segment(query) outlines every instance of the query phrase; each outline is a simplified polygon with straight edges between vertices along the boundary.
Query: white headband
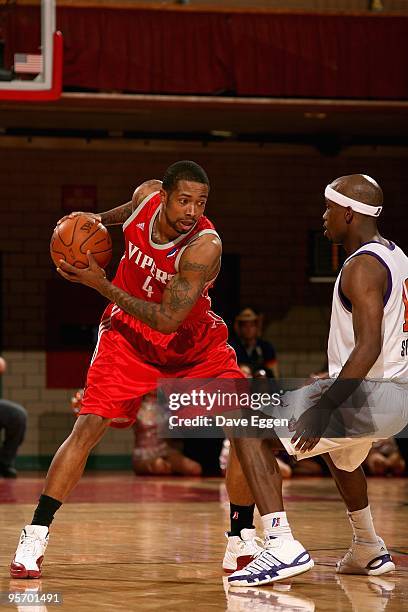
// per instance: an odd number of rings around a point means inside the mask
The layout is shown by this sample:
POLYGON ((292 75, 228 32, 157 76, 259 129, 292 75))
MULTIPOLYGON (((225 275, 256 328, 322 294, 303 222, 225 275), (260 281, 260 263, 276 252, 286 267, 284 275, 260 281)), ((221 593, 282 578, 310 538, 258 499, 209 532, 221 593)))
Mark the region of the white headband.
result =
POLYGON ((336 191, 328 185, 325 190, 325 197, 330 200, 341 206, 346 207, 350 207, 356 212, 373 217, 377 217, 381 214, 382 206, 375 207, 370 205, 365 204, 348 197, 336 191))

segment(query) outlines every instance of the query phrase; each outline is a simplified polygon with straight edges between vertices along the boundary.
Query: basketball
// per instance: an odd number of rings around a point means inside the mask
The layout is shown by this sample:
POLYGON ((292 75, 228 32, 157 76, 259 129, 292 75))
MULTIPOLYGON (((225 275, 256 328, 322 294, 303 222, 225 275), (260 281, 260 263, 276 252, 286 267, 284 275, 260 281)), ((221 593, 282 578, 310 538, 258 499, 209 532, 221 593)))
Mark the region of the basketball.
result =
POLYGON ((50 248, 51 257, 55 265, 59 268, 59 263, 61 259, 78 268, 87 268, 89 264, 87 256, 88 249, 92 254, 99 266, 104 268, 109 264, 112 254, 112 242, 108 230, 99 222, 93 218, 86 215, 79 215, 74 217, 66 219, 55 228, 51 239, 50 248))

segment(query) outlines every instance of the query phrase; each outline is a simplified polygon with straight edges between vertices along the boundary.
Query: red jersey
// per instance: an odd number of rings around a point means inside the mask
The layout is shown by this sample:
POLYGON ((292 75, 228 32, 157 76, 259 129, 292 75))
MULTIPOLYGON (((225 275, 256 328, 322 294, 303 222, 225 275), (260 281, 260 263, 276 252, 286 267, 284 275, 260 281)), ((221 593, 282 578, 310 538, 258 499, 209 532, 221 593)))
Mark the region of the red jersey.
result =
MULTIPOLYGON (((91 365, 88 371, 87 382, 80 414, 95 414, 111 420, 111 427, 125 427, 134 422, 143 396, 157 389, 158 381, 164 378, 189 378, 194 379, 225 378, 242 379, 243 375, 238 367, 234 350, 227 344, 228 330, 222 319, 211 312, 208 291, 211 281, 206 286, 188 316, 174 333, 168 335, 160 333, 125 312, 115 304, 110 303, 103 314, 99 330, 98 339, 91 365)), ((151 237, 154 222, 160 211, 160 198, 157 192, 147 197, 124 224, 125 251, 113 282, 129 294, 147 301, 160 303, 167 283, 177 273, 180 259, 185 249, 204 232, 217 235, 211 222, 203 216, 190 231, 171 242, 163 245, 155 244, 151 237)))
MULTIPOLYGON (((205 216, 201 217, 189 232, 166 244, 155 244, 152 239, 153 225, 161 209, 160 194, 156 192, 147 196, 124 224, 125 252, 118 267, 113 283, 131 295, 146 301, 160 303, 167 283, 178 271, 180 259, 185 249, 195 240, 204 234, 210 233, 218 236, 212 223, 205 216)), ((173 334, 162 334, 114 305, 111 311, 111 322, 144 360, 150 363, 172 367, 178 367, 182 364, 195 363, 204 359, 214 342, 220 342, 221 336, 226 340, 228 333, 223 320, 211 311, 211 300, 207 292, 215 279, 215 277, 204 288, 196 303, 187 317, 173 334)))

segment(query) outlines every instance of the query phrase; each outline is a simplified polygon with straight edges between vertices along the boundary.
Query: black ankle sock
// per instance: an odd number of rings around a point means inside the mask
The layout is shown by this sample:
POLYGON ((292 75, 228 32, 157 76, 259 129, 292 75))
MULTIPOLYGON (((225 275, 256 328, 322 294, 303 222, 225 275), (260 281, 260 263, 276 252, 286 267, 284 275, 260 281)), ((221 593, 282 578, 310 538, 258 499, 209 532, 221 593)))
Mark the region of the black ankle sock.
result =
POLYGON ((242 529, 249 529, 253 528, 254 504, 249 506, 241 506, 230 503, 230 521, 231 527, 229 535, 234 536, 239 536, 242 529))
POLYGON ((54 513, 59 509, 62 504, 63 503, 53 498, 43 494, 39 497, 39 502, 33 516, 32 525, 38 525, 45 526, 49 527, 54 517, 54 513))

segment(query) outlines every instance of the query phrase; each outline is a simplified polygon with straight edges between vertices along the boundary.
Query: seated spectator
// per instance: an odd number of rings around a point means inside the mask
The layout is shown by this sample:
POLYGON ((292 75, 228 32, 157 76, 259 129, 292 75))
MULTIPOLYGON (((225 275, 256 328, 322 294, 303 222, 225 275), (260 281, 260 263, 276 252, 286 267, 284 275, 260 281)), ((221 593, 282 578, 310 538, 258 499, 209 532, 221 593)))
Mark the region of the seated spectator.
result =
POLYGON ((393 437, 389 439, 375 442, 366 459, 363 465, 365 470, 368 474, 378 476, 393 475, 400 476, 404 474, 405 468, 405 462, 399 451, 399 449, 393 437))
POLYGON ((405 463, 405 475, 407 474, 408 464, 408 427, 405 427, 398 435, 395 439, 395 442, 398 447, 399 452, 405 463))
POLYGON ((241 363, 238 363, 239 368, 246 378, 252 378, 253 375, 251 367, 249 365, 241 363))
MULTIPOLYGON (((161 439, 158 434, 162 415, 157 406, 156 395, 152 393, 145 396, 138 412, 136 421, 133 427, 135 444, 132 455, 132 465, 134 472, 138 475, 168 475, 175 474, 189 476, 198 476, 202 474, 202 466, 182 453, 183 442, 179 440, 169 440, 161 439)), ((77 416, 80 412, 84 390, 80 389, 71 400, 72 409, 77 416)))
POLYGON ((267 376, 273 378, 279 378, 278 364, 274 347, 270 342, 261 339, 262 329, 262 317, 251 308, 245 308, 236 317, 234 323, 234 328, 235 336, 230 341, 231 346, 235 349, 238 363, 250 365, 252 372, 254 372, 262 369, 266 371, 267 376))
POLYGON ((136 421, 133 427, 135 444, 132 456, 132 463, 135 473, 140 475, 145 474, 165 475, 176 474, 191 476, 199 476, 202 472, 201 465, 184 455, 182 451, 183 440, 169 440, 161 439, 158 434, 160 422, 162 418, 161 412, 157 407, 156 394, 152 393, 145 396, 138 412, 136 421))
MULTIPOLYGON (((0 431, 4 429, 4 438, 3 443, 0 447, 0 476, 7 478, 17 478, 17 472, 14 466, 14 462, 17 454, 18 448, 22 443, 24 439, 26 428, 27 414, 25 409, 20 405, 4 399, 0 399, 0 431)), ((6 361, 0 356, 0 375, 4 373, 7 367, 6 361)))

